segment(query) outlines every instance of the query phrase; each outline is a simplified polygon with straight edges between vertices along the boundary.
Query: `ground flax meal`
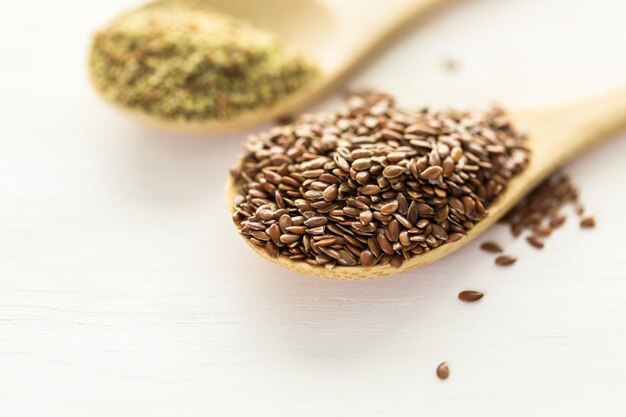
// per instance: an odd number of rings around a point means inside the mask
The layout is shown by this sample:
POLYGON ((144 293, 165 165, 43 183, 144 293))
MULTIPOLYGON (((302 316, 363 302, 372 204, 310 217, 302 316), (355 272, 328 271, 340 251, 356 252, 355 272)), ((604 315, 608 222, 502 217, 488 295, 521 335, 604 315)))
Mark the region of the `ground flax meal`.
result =
POLYGON ((275 105, 283 98, 306 86, 320 74, 318 68, 300 53, 277 39, 271 34, 209 9, 202 0, 169 0, 154 2, 120 16, 94 36, 89 63, 93 84, 106 98, 123 106, 165 119, 185 121, 221 120, 275 105))

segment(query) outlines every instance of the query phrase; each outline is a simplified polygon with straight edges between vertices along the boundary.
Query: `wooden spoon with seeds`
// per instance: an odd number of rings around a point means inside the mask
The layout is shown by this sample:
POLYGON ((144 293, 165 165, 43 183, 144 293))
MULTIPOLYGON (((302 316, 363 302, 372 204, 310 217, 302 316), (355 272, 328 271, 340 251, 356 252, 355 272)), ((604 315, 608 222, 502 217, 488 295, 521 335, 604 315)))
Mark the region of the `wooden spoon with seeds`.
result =
MULTIPOLYGON (((378 278, 401 273, 428 264, 446 256, 466 245, 494 224, 529 192, 558 167, 597 144, 609 138, 615 133, 626 127, 626 90, 621 90, 604 96, 582 102, 545 109, 511 112, 510 117, 515 125, 528 131, 528 145, 532 151, 529 165, 509 182, 506 191, 488 209, 489 214, 468 231, 466 236, 455 242, 444 244, 404 262, 400 268, 393 268, 388 264, 369 267, 355 266, 347 267, 341 265, 331 269, 291 260, 283 255, 273 259, 264 249, 251 243, 249 239, 244 239, 257 253, 268 260, 281 266, 308 275, 333 279, 350 280, 378 278)), ((230 176, 226 188, 226 199, 229 210, 233 213, 233 202, 238 191, 230 176)))
POLYGON ((320 75, 288 96, 282 98, 270 107, 246 111, 225 119, 195 119, 186 121, 167 118, 144 111, 137 107, 127 107, 110 99, 96 87, 99 93, 115 107, 132 118, 168 131, 187 133, 218 133, 238 130, 293 114, 329 91, 377 50, 398 31, 439 5, 451 0, 269 0, 202 0, 214 11, 251 24, 255 27, 275 34, 277 38, 296 48, 319 67, 320 75))

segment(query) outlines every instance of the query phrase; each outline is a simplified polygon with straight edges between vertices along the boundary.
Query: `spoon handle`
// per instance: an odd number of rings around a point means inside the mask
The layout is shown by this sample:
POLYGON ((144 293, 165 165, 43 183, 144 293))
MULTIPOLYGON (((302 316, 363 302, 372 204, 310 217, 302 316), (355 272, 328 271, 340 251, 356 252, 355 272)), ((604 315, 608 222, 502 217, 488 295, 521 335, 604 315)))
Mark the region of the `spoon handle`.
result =
POLYGON ((531 168, 540 170, 546 173, 555 169, 575 156, 595 145, 610 138, 612 134, 626 128, 626 87, 608 94, 574 103, 555 107, 548 109, 538 109, 530 111, 515 113, 514 118, 522 128, 527 129, 529 133, 529 139, 533 152, 531 168))
POLYGON ((336 62, 340 62, 350 67, 364 58, 372 51, 384 44, 393 34, 405 27, 419 16, 426 14, 437 6, 452 0, 317 0, 325 6, 333 17, 338 31, 336 38, 337 43, 333 49, 344 54, 349 50, 352 58, 346 60, 345 56, 335 57, 336 62))

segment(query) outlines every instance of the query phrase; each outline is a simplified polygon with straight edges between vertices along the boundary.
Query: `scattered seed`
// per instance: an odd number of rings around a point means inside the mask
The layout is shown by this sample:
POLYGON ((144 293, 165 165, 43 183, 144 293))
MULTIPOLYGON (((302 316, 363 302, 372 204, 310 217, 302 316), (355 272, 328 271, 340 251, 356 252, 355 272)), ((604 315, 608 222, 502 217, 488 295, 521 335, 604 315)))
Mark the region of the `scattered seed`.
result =
MULTIPOLYGON (((514 236, 521 235, 525 229, 533 233, 525 239, 533 246, 541 249, 544 245, 544 240, 552 234, 554 230, 563 225, 566 220, 565 215, 560 211, 565 204, 572 204, 576 213, 580 216, 585 212, 583 206, 579 199, 579 193, 567 176, 560 173, 555 173, 538 186, 510 211, 504 217, 501 222, 509 225, 514 236)), ((584 224, 590 224, 594 221, 586 218, 581 218, 580 223, 581 228, 584 224)))
POLYGON ((550 225, 553 229, 561 226, 565 223, 566 219, 566 216, 560 214, 555 216, 550 220, 550 225))
POLYGON ((487 241, 489 242, 485 242, 479 247, 484 251, 490 253, 499 253, 503 252, 502 248, 497 244, 493 242, 487 241))
POLYGON ((501 266, 508 266, 514 264, 517 260, 517 258, 512 256, 504 255, 502 255, 497 257, 495 261, 496 265, 501 266))
POLYGON ((542 238, 538 236, 534 235, 530 236, 529 235, 526 239, 528 243, 532 246, 536 248, 541 249, 544 247, 544 242, 542 238))
POLYGON ((535 234, 545 237, 549 236, 552 232, 552 230, 550 226, 544 224, 540 224, 538 225, 533 227, 532 230, 535 234))
POLYGON ((596 226, 596 222, 594 217, 589 216, 584 218, 580 221, 580 227, 585 228, 593 228, 596 226))
POLYGON ((574 206, 574 207, 576 214, 580 216, 583 215, 585 210, 583 205, 579 201, 575 201, 574 206))
POLYGON ((449 376, 450 371, 449 370, 449 366, 447 362, 441 362, 443 363, 439 364, 436 370, 436 374, 438 378, 442 380, 446 380, 449 376))
POLYGON ((463 301, 464 302, 474 302, 479 300, 483 298, 484 296, 485 295, 481 292, 472 290, 467 290, 459 293, 458 296, 459 300, 463 301))

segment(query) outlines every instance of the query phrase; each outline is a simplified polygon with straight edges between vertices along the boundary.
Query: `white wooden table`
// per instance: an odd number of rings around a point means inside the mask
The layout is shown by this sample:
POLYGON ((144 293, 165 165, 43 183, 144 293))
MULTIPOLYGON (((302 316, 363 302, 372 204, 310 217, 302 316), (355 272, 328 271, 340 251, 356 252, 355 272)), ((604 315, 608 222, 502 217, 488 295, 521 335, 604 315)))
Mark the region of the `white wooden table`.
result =
MULTIPOLYGON (((0 16, 0 416, 273 416, 300 417, 431 416, 625 415, 626 406, 626 272, 624 208, 626 204, 625 135, 593 151, 568 167, 599 227, 583 232, 572 219, 549 239, 542 253, 513 238, 502 228, 494 228, 486 237, 499 241, 520 260, 512 269, 498 269, 474 244, 435 265, 391 279, 366 282, 334 282, 307 278, 280 269, 254 256, 233 230, 222 200, 223 183, 245 134, 193 139, 164 135, 130 122, 101 103, 88 86, 85 65, 89 32, 132 3, 132 0, 7 2, 0 16), (469 288, 487 293, 481 303, 461 304, 455 294, 469 288), (443 383, 434 376, 437 363, 448 360, 452 376, 443 383)), ((395 93, 404 105, 432 104, 483 105, 494 99, 512 105, 544 105, 606 91, 626 83, 626 3, 622 0, 465 0, 441 12, 405 36, 350 82, 350 87, 375 87, 395 93), (441 68, 445 58, 457 59, 461 69, 452 75, 441 68)), ((331 99, 319 108, 331 108, 331 99)))

